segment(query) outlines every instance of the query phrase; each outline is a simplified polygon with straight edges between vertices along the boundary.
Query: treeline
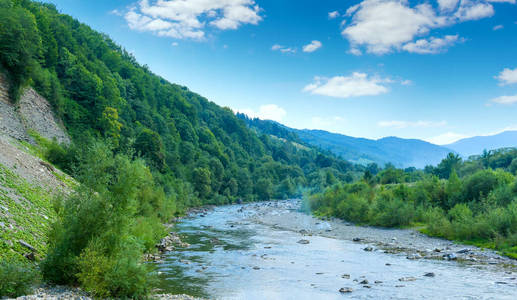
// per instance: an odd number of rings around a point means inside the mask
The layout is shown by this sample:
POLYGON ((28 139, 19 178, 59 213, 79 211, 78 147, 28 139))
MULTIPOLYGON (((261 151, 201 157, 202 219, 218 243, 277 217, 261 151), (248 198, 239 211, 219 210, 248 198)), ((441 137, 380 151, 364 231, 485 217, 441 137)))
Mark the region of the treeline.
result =
POLYGON ((43 280, 51 283, 79 285, 97 297, 144 298, 153 287, 154 277, 142 260, 142 254, 154 250, 154 244, 166 233, 161 224, 190 206, 231 203, 239 200, 251 201, 298 196, 307 188, 319 191, 342 180, 351 181, 360 168, 315 148, 299 145, 292 137, 285 139, 251 129, 229 109, 220 107, 183 87, 168 82, 137 63, 135 58, 105 35, 97 32, 69 16, 59 13, 53 4, 25 0, 0 0, 0 71, 8 77, 12 101, 17 101, 23 87, 32 86, 50 102, 55 112, 62 120, 73 141, 69 146, 38 139, 45 159, 74 177, 80 184, 65 198, 56 200, 56 219, 48 238, 48 252, 37 269, 14 262, 0 263, 0 295, 17 296, 26 292, 34 276, 24 276, 41 270, 43 280))
MULTIPOLYGON (((52 4, 21 0, 0 0, 0 61, 12 84, 12 95, 15 100, 22 86, 31 85, 51 102, 56 112, 63 120, 77 147, 81 147, 85 135, 110 140, 117 153, 134 149, 134 157, 142 157, 152 169, 154 177, 169 193, 179 189, 192 191, 191 196, 184 199, 185 205, 216 204, 228 203, 239 198, 245 200, 263 200, 300 195, 299 187, 326 186, 327 172, 335 176, 351 170, 353 166, 313 148, 298 148, 290 143, 253 132, 227 108, 222 108, 184 87, 173 84, 154 74, 145 66, 139 65, 131 55, 104 35, 66 15, 60 14, 52 4)), ((64 148, 62 157, 52 156, 52 162, 67 170, 73 169, 73 149, 64 148)))
POLYGON ((436 167, 429 166, 422 170, 408 169, 404 170, 396 169, 390 166, 380 171, 371 164, 361 180, 354 183, 341 183, 327 189, 322 193, 312 194, 307 200, 308 207, 319 215, 333 216, 361 224, 390 227, 423 226, 422 231, 431 235, 475 244, 496 249, 511 257, 517 258, 517 149, 503 149, 495 151, 486 151, 480 156, 475 156, 465 161, 452 153, 436 167), (377 169, 377 173, 371 171, 377 169))

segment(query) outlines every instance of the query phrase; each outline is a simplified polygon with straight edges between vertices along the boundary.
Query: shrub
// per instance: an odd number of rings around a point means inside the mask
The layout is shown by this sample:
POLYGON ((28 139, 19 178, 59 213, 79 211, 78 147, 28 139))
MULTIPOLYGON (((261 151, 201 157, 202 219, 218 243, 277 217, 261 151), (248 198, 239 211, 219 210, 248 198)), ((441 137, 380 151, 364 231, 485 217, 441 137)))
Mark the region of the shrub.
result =
POLYGON ((36 284, 39 278, 39 275, 37 271, 32 265, 13 260, 0 260, 0 297, 18 297, 24 295, 31 294, 34 284, 36 284))

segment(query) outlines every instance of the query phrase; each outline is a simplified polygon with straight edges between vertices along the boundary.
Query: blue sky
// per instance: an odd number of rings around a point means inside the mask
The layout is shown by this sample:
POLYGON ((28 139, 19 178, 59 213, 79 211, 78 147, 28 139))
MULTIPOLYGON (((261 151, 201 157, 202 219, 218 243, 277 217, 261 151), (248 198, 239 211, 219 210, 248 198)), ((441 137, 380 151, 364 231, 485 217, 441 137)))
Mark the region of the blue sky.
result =
POLYGON ((354 136, 373 138, 392 136, 423 139, 442 144, 467 136, 492 134, 508 129, 517 129, 517 0, 465 0, 409 1, 383 0, 344 1, 212 0, 120 0, 108 1, 86 0, 50 0, 62 11, 111 36, 115 41, 134 54, 138 61, 170 81, 181 84, 219 104, 255 116, 277 120, 291 127, 322 129, 354 136))

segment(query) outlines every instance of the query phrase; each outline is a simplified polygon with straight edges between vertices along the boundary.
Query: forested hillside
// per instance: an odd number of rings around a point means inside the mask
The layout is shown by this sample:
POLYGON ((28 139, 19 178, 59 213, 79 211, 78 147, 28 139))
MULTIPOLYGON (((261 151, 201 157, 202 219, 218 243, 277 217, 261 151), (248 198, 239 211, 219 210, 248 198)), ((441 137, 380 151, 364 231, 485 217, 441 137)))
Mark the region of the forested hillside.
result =
MULTIPOLYGON (((175 85, 154 74, 145 66, 139 65, 131 55, 105 35, 94 31, 70 17, 59 13, 53 5, 26 1, 0 0, 0 54, 1 64, 12 83, 11 94, 15 100, 22 86, 31 85, 51 102, 56 112, 63 120, 76 145, 90 137, 109 139, 116 152, 133 151, 133 155, 143 157, 152 169, 155 177, 168 192, 182 192, 187 205, 207 203, 225 203, 238 198, 251 200, 288 197, 297 194, 297 186, 326 186, 327 173, 337 176, 353 169, 352 165, 328 155, 324 155, 311 148, 299 148, 290 143, 252 132, 227 108, 222 108, 182 86, 175 85)), ((72 170, 73 155, 55 157, 53 161, 67 170, 72 170)))
POLYGON ((416 139, 404 139, 396 137, 388 137, 377 140, 353 137, 321 130, 296 129, 288 127, 273 121, 267 120, 251 119, 242 114, 237 115, 251 127, 255 128, 260 132, 266 133, 283 138, 296 141, 311 146, 318 147, 351 162, 365 166, 369 164, 374 163, 382 167, 387 164, 392 164, 398 167, 406 168, 410 167, 423 168, 428 165, 437 165, 451 150, 447 148, 416 139))
MULTIPOLYGON (((15 104, 26 87, 32 87, 50 102, 57 117, 62 120, 73 142, 67 146, 43 139, 35 132, 30 133, 42 158, 74 177, 79 183, 70 194, 55 199, 52 228, 41 235, 39 242, 49 247, 40 250, 40 269, 45 282, 80 286, 97 297, 143 298, 152 291, 155 275, 142 261, 143 253, 156 251, 155 244, 167 233, 162 224, 191 206, 284 198, 298 196, 307 188, 320 191, 342 179, 351 178, 357 166, 311 147, 251 130, 228 108, 223 108, 182 86, 172 84, 136 62, 135 58, 105 35, 97 32, 69 16, 60 13, 53 5, 25 0, 0 0, 0 70, 8 80, 10 99, 15 104)), ((0 287, 0 295, 16 296, 25 293, 19 287, 29 287, 36 276, 28 275, 36 272, 20 253, 9 253, 8 258, 15 261, 0 264, 0 281, 9 278, 24 278, 0 287)), ((8 241, 0 240, 2 250, 14 247, 8 241)), ((51 207, 49 198, 45 206, 51 207)))

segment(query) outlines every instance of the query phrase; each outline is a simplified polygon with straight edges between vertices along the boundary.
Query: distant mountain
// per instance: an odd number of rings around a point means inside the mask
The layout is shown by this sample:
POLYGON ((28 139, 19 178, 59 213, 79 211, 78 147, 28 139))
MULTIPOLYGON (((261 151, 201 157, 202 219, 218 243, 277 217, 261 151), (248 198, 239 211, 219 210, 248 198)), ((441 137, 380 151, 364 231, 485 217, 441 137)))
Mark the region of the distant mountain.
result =
POLYGON ((413 167, 422 168, 428 165, 436 165, 452 150, 420 140, 414 139, 405 139, 394 137, 388 137, 377 140, 353 137, 321 130, 305 130, 294 129, 273 121, 256 119, 251 119, 242 114, 237 114, 238 117, 244 120, 249 127, 264 133, 295 142, 319 147, 324 150, 327 150, 351 162, 365 165, 373 162, 382 166, 387 163, 391 163, 400 168, 413 167))
POLYGON ((428 165, 437 165, 451 150, 447 148, 416 139, 404 139, 396 137, 388 137, 377 140, 353 137, 321 130, 302 130, 292 129, 299 135, 300 139, 306 142, 332 152, 351 162, 363 164, 374 162, 380 165, 391 163, 398 167, 413 167, 422 168, 428 165))
POLYGON ((454 143, 444 146, 457 152, 466 157, 473 155, 481 154, 485 150, 492 150, 501 148, 512 147, 517 147, 517 131, 506 131, 499 134, 494 135, 490 136, 477 136, 469 138, 462 139, 454 143))

